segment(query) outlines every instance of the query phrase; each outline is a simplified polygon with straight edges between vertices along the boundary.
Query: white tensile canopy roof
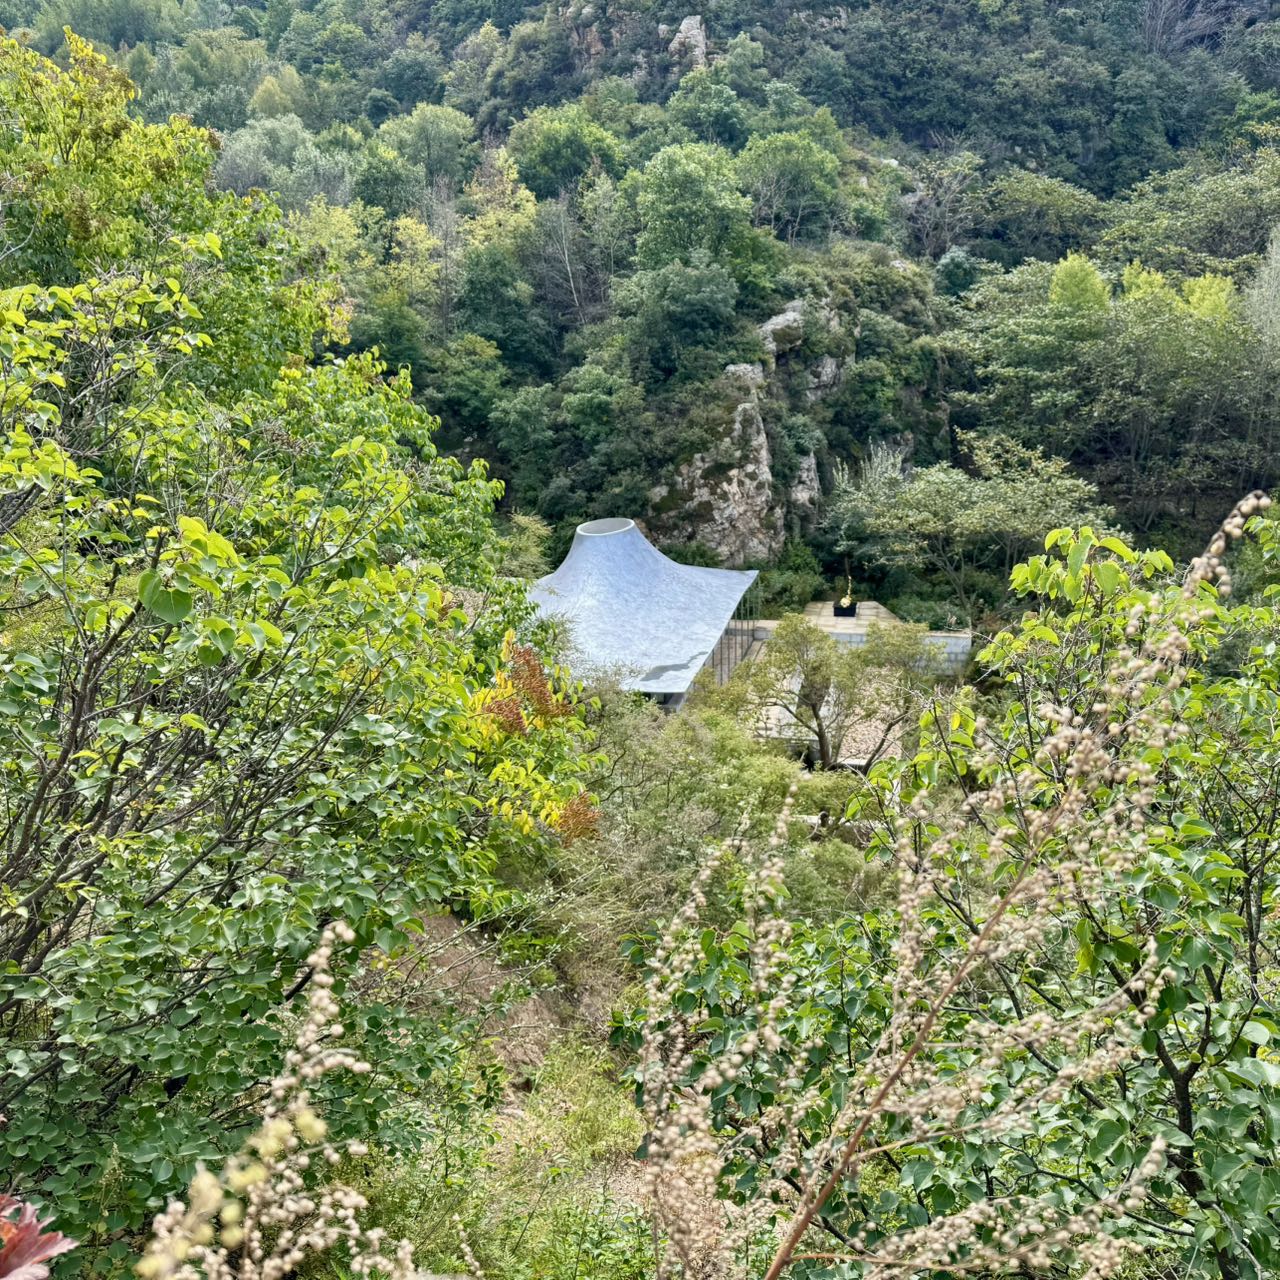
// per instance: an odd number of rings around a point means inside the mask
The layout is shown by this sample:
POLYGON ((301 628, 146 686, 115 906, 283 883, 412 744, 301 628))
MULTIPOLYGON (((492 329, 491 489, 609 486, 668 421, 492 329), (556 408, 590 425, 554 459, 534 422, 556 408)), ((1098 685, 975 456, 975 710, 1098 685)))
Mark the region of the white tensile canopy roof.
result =
POLYGON ((618 674, 624 687, 658 695, 683 694, 714 651, 742 599, 757 576, 756 571, 734 571, 682 565, 660 553, 629 519, 602 519, 579 525, 569 554, 557 570, 535 583, 530 595, 543 615, 563 618, 569 626, 572 651, 570 663, 580 674, 618 674))

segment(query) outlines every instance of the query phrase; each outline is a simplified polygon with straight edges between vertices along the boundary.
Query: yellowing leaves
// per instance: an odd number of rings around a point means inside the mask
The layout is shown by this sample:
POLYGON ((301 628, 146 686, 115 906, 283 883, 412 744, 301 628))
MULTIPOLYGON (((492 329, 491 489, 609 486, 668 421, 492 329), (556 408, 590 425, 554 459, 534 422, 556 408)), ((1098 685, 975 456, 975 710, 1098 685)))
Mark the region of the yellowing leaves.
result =
POLYGON ((220 565, 233 565, 239 561, 234 548, 228 540, 209 528, 202 519, 183 515, 178 517, 178 529, 182 542, 200 555, 208 556, 220 565))
POLYGON ((1102 312, 1110 304, 1111 290, 1105 279, 1085 254, 1071 253, 1055 267, 1050 284, 1049 297, 1051 304, 1078 312, 1102 312))
POLYGON ((470 244, 480 247, 496 242, 511 243, 532 227, 536 214, 537 202, 532 192, 520 182, 516 165, 503 146, 487 150, 474 176, 466 187, 466 194, 476 205, 477 213, 465 223, 465 234, 470 244))
POLYGON ((1225 276, 1209 274, 1186 281, 1183 287, 1183 294, 1189 309, 1202 318, 1225 322, 1234 318, 1237 305, 1237 294, 1234 282, 1225 276))

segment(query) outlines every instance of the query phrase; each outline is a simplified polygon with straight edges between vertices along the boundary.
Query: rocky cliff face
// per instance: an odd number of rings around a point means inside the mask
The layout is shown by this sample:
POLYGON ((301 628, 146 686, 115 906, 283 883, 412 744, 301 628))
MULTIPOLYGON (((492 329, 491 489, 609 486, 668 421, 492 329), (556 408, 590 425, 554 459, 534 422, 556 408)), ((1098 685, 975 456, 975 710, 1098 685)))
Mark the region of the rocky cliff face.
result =
MULTIPOLYGON (((697 541, 713 549, 729 567, 776 558, 790 532, 812 528, 822 499, 817 456, 811 451, 801 457, 793 479, 784 487, 776 479, 767 415, 776 408, 771 385, 783 365, 798 361, 808 325, 815 321, 833 332, 840 330, 836 315, 813 301, 797 300, 759 327, 765 362, 727 365, 722 380, 726 395, 736 398, 729 431, 713 448, 686 461, 669 481, 650 491, 657 527, 672 541, 697 541)), ((810 404, 834 392, 842 383, 844 368, 833 356, 823 356, 807 372, 805 398, 810 404)))
POLYGON ((680 467, 670 482, 655 487, 649 494, 665 533, 678 541, 700 541, 714 550, 728 566, 772 558, 781 544, 783 529, 774 501, 770 447, 758 396, 766 378, 759 364, 728 365, 724 377, 726 389, 741 397, 734 411, 731 430, 712 450, 695 456, 680 467))
MULTIPOLYGON (((686 59, 692 68, 701 68, 707 66, 708 56, 708 42, 706 25, 700 15, 692 15, 684 18, 669 44, 669 54, 678 59, 686 59)), ((664 31, 660 28, 660 37, 664 35, 664 31)))

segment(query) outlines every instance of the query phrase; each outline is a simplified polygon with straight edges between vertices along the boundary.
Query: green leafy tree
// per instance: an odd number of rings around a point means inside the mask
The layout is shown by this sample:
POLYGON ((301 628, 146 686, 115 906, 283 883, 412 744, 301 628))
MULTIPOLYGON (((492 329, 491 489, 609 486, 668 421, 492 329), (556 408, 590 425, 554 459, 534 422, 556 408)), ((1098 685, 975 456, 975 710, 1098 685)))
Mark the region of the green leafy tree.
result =
POLYGON ((1111 287, 1091 261, 1083 254, 1071 253, 1056 265, 1051 278, 1048 295, 1050 306, 1060 313, 1088 324, 1091 318, 1099 318, 1108 311, 1111 300, 1111 287))
POLYGON ((916 188, 907 200, 907 223, 918 251, 931 258, 939 258, 949 249, 968 237, 973 223, 982 158, 972 151, 959 151, 952 154, 929 158, 920 165, 916 178, 916 188))
POLYGON ((985 250, 1007 265, 1013 266, 1030 257, 1056 262, 1070 251, 1089 247, 1096 240, 1103 222, 1103 203, 1091 193, 1060 179, 1018 168, 998 178, 978 198, 977 228, 985 250))
POLYGON ((262 34, 270 50, 274 52, 292 22, 295 11, 294 0, 266 0, 262 23, 262 34))
POLYGON ((305 88, 301 77, 293 66, 286 66, 277 74, 269 73, 262 78, 249 101, 249 110, 255 118, 270 119, 293 115, 298 117, 305 108, 305 88))
POLYGON ((741 184, 753 200, 755 222, 790 242, 805 234, 821 234, 830 230, 840 208, 840 167, 837 158, 807 135, 799 133, 774 133, 752 138, 738 159, 738 172, 741 184))
POLYGON ((391 218, 399 217, 421 207, 425 201, 426 187, 421 169, 388 146, 378 143, 369 148, 354 178, 352 189, 353 194, 366 204, 380 208, 391 218))
POLYGON ((636 181, 635 198, 640 227, 636 252, 641 267, 658 268, 679 260, 688 264, 699 250, 730 270, 740 283, 753 276, 761 258, 761 245, 751 225, 751 201, 739 191, 732 157, 725 149, 705 144, 683 144, 665 148, 651 159, 636 181))
POLYGON ((497 442, 505 473, 511 476, 509 488, 515 501, 526 509, 540 509, 541 500, 556 469, 555 454, 557 393, 553 385, 545 385, 520 387, 495 403, 490 414, 492 429, 497 442))
POLYGON ((1178 281, 1135 264, 1125 271, 1118 290, 1084 257, 1073 254, 1052 270, 1031 266, 983 283, 973 291, 965 344, 975 363, 977 390, 957 396, 981 423, 1031 445, 1045 446, 1080 466, 1136 527, 1186 535, 1190 515, 1208 494, 1218 499, 1248 483, 1268 483, 1272 474, 1272 354, 1229 279, 1211 274, 1178 281))
POLYGON ((1233 275, 1250 270, 1264 251, 1273 227, 1280 221, 1280 151, 1268 145, 1254 152, 1235 153, 1226 164, 1216 164, 1207 158, 1194 157, 1186 165, 1145 178, 1116 203, 1109 225, 1099 244, 1100 253, 1123 265, 1136 258, 1155 268, 1189 274, 1219 272, 1233 275))
POLYGON ((464 178, 471 149, 472 121, 461 112, 449 107, 420 103, 409 114, 389 120, 379 131, 379 139, 405 159, 422 170, 424 186, 430 187, 439 180, 457 184, 464 178))
POLYGON ((425 401, 456 439, 485 429, 501 392, 505 373, 498 346, 476 334, 463 334, 438 350, 423 353, 417 368, 425 387, 425 401))
POLYGON ((471 247, 464 256, 462 285, 458 299, 459 323, 496 346, 511 366, 536 373, 547 368, 549 348, 549 328, 545 315, 535 299, 532 286, 509 246, 496 240, 471 247))
POLYGON ((901 456, 885 450, 875 453, 856 477, 846 475, 838 484, 830 506, 840 548, 872 563, 921 568, 940 574, 963 611, 974 609, 973 578, 982 570, 1004 574, 1053 527, 1070 522, 1105 523, 1111 515, 1089 482, 1073 474, 1067 464, 999 437, 969 439, 973 462, 972 474, 945 462, 904 473, 901 456))
POLYGON ((924 697, 938 677, 939 664, 920 628, 902 624, 873 626, 861 645, 845 644, 796 613, 783 618, 770 635, 759 659, 739 667, 723 697, 742 722, 772 737, 796 743, 812 755, 815 766, 826 771, 856 761, 859 767, 869 767, 883 756, 901 751, 905 732, 918 718, 924 697))
POLYGON ((108 47, 132 46, 142 43, 174 41, 186 27, 179 6, 170 0, 65 0, 57 4, 31 6, 36 11, 28 17, 35 24, 39 47, 48 54, 54 54, 61 44, 65 28, 69 27, 108 47))
POLYGON ((225 139, 219 154, 216 173, 221 186, 244 196, 253 190, 270 191, 288 208, 301 208, 319 196, 331 203, 346 204, 353 190, 351 159, 342 154, 323 151, 298 117, 292 114, 264 115, 254 120, 225 139))
POLYGON ((188 375, 204 388, 228 392, 271 385, 284 362, 310 352, 316 335, 333 331, 332 286, 309 271, 281 226, 278 208, 267 200, 210 195, 209 177, 214 158, 211 136, 180 117, 163 127, 144 126, 127 115, 133 88, 82 40, 70 36, 71 66, 64 72, 11 40, 0 44, 0 98, 15 126, 0 139, 0 155, 11 180, 6 215, 12 250, 0 256, 0 287, 24 286, 35 280, 70 284, 98 278, 105 264, 138 263, 162 279, 172 276, 202 317, 203 325, 224 335, 218 346, 206 351, 188 375))
POLYGON ((599 171, 616 178, 622 173, 622 149, 618 139, 593 120, 582 107, 575 104, 561 107, 540 107, 515 126, 511 132, 509 147, 519 169, 521 180, 541 199, 551 199, 575 186, 588 173, 599 171))
POLYGON ((749 132, 746 109, 732 87, 716 79, 707 69, 695 69, 684 76, 667 105, 668 114, 676 124, 682 126, 702 142, 737 150, 746 140, 749 132))
POLYGON ((405 42, 395 47, 377 71, 377 86, 392 94, 403 109, 409 109, 419 103, 438 101, 443 93, 445 65, 438 46, 419 32, 411 32, 405 42))
POLYGON ((533 17, 537 10, 531 10, 529 19, 513 25, 502 51, 490 67, 486 82, 487 100, 476 114, 482 129, 509 129, 530 107, 557 102, 573 94, 579 83, 580 66, 569 26, 559 14, 543 10, 539 21, 533 17))
MULTIPOLYGON (((499 581, 491 512, 499 490, 482 468, 440 458, 431 442, 435 422, 370 355, 312 365, 306 358, 325 333, 324 287, 287 276, 289 241, 277 206, 209 192, 212 151, 184 120, 153 128, 123 118, 116 77, 82 45, 67 73, 4 41, 5 85, 39 83, 41 95, 16 99, 6 157, 19 181, 14 209, 34 232, 3 263, 12 280, 0 299, 5 378, 0 397, 0 666, 7 691, 0 708, 8 831, 0 840, 0 1049, 6 1061, 0 1163, 72 1229, 95 1267, 123 1266, 134 1234, 196 1169, 236 1149, 309 982, 313 939, 335 917, 350 921, 359 953, 407 956, 427 915, 453 905, 479 919, 507 912, 520 895, 502 883, 505 866, 551 844, 585 765, 573 701, 513 633, 528 620, 523 598, 499 581), (130 218, 148 192, 94 185, 136 169, 154 184, 148 234, 130 218), (61 216, 80 191, 96 220, 80 231, 61 216), (159 163, 190 146, 203 168, 159 163), (27 184, 41 159, 57 181, 27 184), (71 281, 45 283, 51 261, 71 281), (489 602, 467 618, 461 599, 489 602)), ((377 1067, 343 1092, 342 1122, 405 1150, 422 1139, 421 1125, 396 1104, 470 1089, 457 1069, 461 1030, 407 991, 356 992, 337 985, 348 1032, 377 1067)))
POLYGON ((690 264, 675 262, 656 270, 636 272, 616 294, 616 305, 627 331, 627 349, 637 375, 647 379, 669 376, 700 349, 717 348, 734 323, 738 290, 732 275, 721 265, 709 262, 704 253, 695 253, 690 264))
POLYGON ((445 86, 444 103, 473 116, 486 101, 488 80, 493 66, 503 47, 503 36, 491 20, 486 20, 482 26, 470 34, 453 49, 448 69, 444 77, 445 86))

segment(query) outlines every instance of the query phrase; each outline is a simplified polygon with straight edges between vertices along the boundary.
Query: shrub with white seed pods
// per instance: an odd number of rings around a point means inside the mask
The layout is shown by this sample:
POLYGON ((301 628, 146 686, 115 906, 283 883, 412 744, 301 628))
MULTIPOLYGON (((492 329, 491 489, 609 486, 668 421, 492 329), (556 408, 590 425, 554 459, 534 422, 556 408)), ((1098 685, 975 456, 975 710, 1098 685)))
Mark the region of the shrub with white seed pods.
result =
POLYGON ((799 1260, 853 1264, 866 1280, 918 1274, 982 1275, 1064 1269, 1091 1280, 1114 1274, 1127 1252, 1113 1224, 1144 1211, 1151 1183, 1163 1174, 1168 1144, 1157 1135, 1117 1185, 1071 1207, 1053 1197, 991 1194, 918 1225, 856 1222, 828 1213, 833 1202, 896 1157, 940 1144, 1016 1142, 1042 1112, 1132 1062, 1171 976, 1151 934, 1128 974, 1085 1008, 1040 1007, 989 1020, 948 1018, 952 1008, 1034 960, 1043 941, 1080 903, 1100 902, 1148 856, 1158 792, 1156 761, 1186 733, 1176 710, 1195 629, 1205 618, 1204 588, 1231 590, 1224 552, 1271 500, 1253 493, 1235 508, 1176 590, 1134 609, 1094 696, 1077 709, 1050 699, 1024 710, 1035 731, 1013 745, 975 716, 960 796, 951 782, 922 786, 897 811, 891 843, 897 890, 890 1004, 878 1036, 850 1063, 835 1104, 804 1080, 818 1044, 782 1032, 801 966, 788 961, 780 851, 788 839, 790 800, 766 848, 757 852, 740 836, 712 854, 650 957, 639 1039, 641 1097, 649 1125, 647 1184, 669 1247, 664 1274, 741 1275, 745 1243, 776 1230, 772 1257, 753 1274, 775 1280, 799 1260), (735 1032, 710 1031, 703 918, 708 884, 729 853, 752 864, 744 894, 746 942, 735 955, 750 977, 735 979, 735 1032), (957 916, 937 908, 977 838, 988 866, 1010 868, 1001 881, 965 883, 965 908, 973 930, 957 944, 950 938, 957 916), (725 1094, 757 1077, 771 1081, 773 1100, 754 1114, 731 1115, 725 1094), (1010 1074, 1009 1064, 1029 1055, 1045 1070, 1010 1074))
POLYGON ((312 1103, 311 1090, 320 1078, 336 1072, 367 1073, 372 1068, 351 1050, 332 1043, 343 1035, 331 969, 335 944, 354 942, 354 934, 344 923, 329 925, 307 962, 311 974, 306 1013, 280 1074, 270 1084, 259 1127, 240 1154, 228 1161, 220 1176, 202 1168, 193 1179, 186 1202, 175 1200, 155 1220, 151 1242, 135 1269, 141 1280, 284 1280, 311 1258, 338 1252, 356 1277, 376 1274, 389 1280, 410 1280, 414 1275, 411 1246, 386 1242, 383 1231, 360 1222, 368 1203, 360 1193, 341 1185, 313 1185, 313 1163, 337 1164, 344 1155, 366 1155, 366 1145, 354 1140, 341 1148, 327 1140, 328 1128, 312 1103))

